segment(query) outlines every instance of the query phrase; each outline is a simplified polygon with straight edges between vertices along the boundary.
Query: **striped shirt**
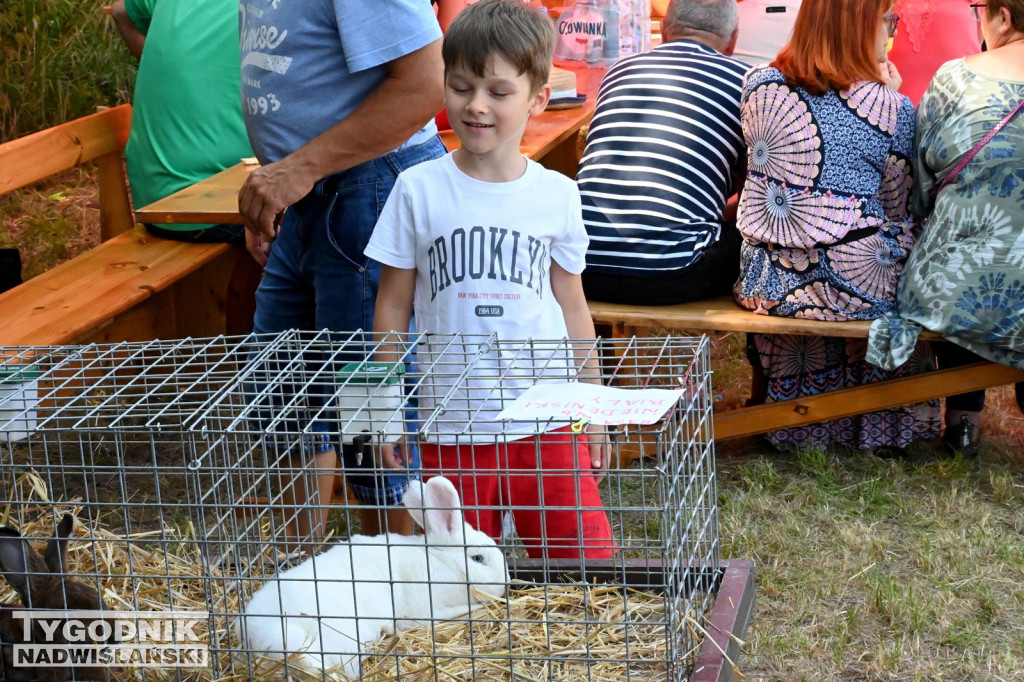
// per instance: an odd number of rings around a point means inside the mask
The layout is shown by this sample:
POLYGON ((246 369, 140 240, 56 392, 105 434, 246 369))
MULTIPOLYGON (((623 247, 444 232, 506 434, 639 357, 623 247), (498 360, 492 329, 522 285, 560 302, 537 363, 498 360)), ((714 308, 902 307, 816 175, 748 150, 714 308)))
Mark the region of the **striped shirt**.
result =
POLYGON ((586 261, 589 272, 637 276, 671 274, 698 262, 704 249, 719 238, 726 199, 734 192, 734 172, 745 151, 740 122, 740 98, 746 65, 692 40, 679 40, 661 45, 648 53, 625 57, 610 68, 602 81, 577 178, 582 200, 584 222, 591 241, 586 261))

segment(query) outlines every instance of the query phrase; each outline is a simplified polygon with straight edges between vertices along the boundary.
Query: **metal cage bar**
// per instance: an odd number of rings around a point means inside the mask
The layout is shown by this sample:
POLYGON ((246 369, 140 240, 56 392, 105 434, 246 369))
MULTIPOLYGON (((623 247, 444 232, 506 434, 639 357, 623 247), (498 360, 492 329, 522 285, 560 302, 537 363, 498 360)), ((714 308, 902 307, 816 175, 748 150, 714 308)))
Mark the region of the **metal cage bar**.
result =
MULTIPOLYGON (((484 679, 508 679, 517 674, 548 679, 608 679, 610 664, 622 680, 684 680, 698 643, 692 623, 709 611, 721 572, 708 339, 683 337, 585 341, 511 340, 463 335, 392 335, 384 345, 362 333, 292 332, 277 335, 10 349, 0 352, 0 403, 0 481, 7 524, 54 537, 57 519, 67 510, 77 514, 71 561, 59 578, 93 585, 108 608, 129 611, 203 611, 209 667, 173 671, 127 667, 129 679, 259 678, 286 673, 343 680, 362 671, 374 679, 432 679, 436 665, 460 667, 484 679), (423 486, 422 519, 447 518, 453 507, 487 528, 490 538, 473 545, 467 530, 459 543, 429 531, 409 539, 351 540, 362 524, 358 509, 387 511, 389 504, 351 505, 345 496, 366 492, 342 472, 328 500, 320 494, 324 474, 308 465, 323 449, 372 461, 382 445, 399 443, 403 457, 427 459, 453 484, 458 504, 440 503, 440 484, 423 486), (565 414, 520 423, 496 420, 496 414, 534 384, 578 381, 582 360, 600 365, 604 384, 626 389, 679 388, 680 397, 663 418, 651 425, 595 427, 574 434, 579 415, 565 414), (394 611, 390 619, 402 632, 329 648, 330 629, 375 628, 379 603, 404 606, 408 594, 419 594, 421 612, 394 611), (507 596, 493 601, 473 592, 475 553, 492 544, 512 580, 507 596), (311 593, 316 613, 276 618, 273 635, 257 641, 246 629, 262 622, 246 607, 276 589, 279 612, 311 593), (591 444, 603 438, 618 463, 599 480, 579 463, 591 444), (288 628, 308 627, 316 646, 303 652, 290 649, 288 628), (301 536, 302 522, 326 513, 326 537, 301 536), (447 553, 464 563, 454 577, 432 559, 447 553), (467 617, 454 614, 440 596, 476 608, 467 617), (408 576, 403 560, 424 555, 423 569, 408 576), (452 622, 461 620, 459 648, 448 648, 452 622), (359 600, 365 594, 384 595, 368 606, 359 600), (308 563, 316 580, 298 576, 308 563), (293 586, 303 597, 284 598, 293 586)), ((362 472, 371 478, 393 471, 374 466, 362 472)))

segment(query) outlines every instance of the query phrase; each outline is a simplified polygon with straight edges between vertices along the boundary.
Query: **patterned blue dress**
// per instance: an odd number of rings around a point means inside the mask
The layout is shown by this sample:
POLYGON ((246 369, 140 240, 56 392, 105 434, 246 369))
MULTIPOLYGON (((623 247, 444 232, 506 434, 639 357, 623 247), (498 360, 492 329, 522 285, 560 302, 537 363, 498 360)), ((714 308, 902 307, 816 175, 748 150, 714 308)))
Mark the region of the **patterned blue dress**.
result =
MULTIPOLYGON (((908 220, 915 113, 909 99, 875 82, 859 82, 842 91, 831 90, 820 96, 786 84, 783 74, 771 66, 749 72, 742 100, 742 124, 748 151, 748 172, 739 208, 738 227, 745 240, 741 252, 741 274, 733 293, 740 304, 760 314, 826 320, 869 320, 894 310, 898 278, 914 240, 913 222, 908 220)), ((765 370, 768 400, 783 400, 854 386, 930 369, 935 365, 929 346, 923 344, 911 362, 891 373, 865 362, 866 341, 833 337, 753 335, 754 359, 765 370)), ((903 447, 916 440, 937 438, 941 428, 937 401, 778 431, 768 434, 777 447, 845 445, 858 448, 903 447)))
POLYGON ((938 192, 939 184, 982 137, 1024 98, 1024 82, 1000 81, 974 73, 960 59, 947 63, 938 71, 922 100, 917 123, 920 132, 915 171, 914 212, 926 217, 920 241, 909 258, 898 290, 898 312, 872 323, 869 359, 887 367, 900 366, 911 354, 920 329, 927 328, 985 358, 1024 370, 1024 112, 1020 113, 976 155, 955 180, 938 192))

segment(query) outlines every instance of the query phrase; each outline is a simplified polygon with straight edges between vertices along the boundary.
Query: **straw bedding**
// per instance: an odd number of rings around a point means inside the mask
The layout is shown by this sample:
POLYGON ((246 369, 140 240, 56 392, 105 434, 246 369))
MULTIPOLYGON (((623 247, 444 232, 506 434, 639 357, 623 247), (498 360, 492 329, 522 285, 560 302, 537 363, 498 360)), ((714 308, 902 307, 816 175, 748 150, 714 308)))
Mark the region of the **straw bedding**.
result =
POLYGON ((402 679, 432 681, 435 663, 443 679, 506 680, 623 680, 628 678, 656 682, 669 679, 666 663, 665 601, 663 595, 576 583, 540 586, 514 585, 507 599, 496 601, 474 614, 473 622, 448 622, 401 632, 384 639, 376 649, 377 656, 363 664, 364 680, 392 680, 400 670, 402 679))
MULTIPOLYGON (((629 679, 658 682, 670 679, 666 664, 665 602, 661 595, 607 586, 570 583, 540 586, 514 585, 507 598, 497 600, 474 612, 472 620, 440 622, 431 627, 418 627, 384 637, 362 664, 362 678, 365 682, 459 680, 491 681, 590 680, 606 682, 629 679)), ((284 678, 283 664, 261 658, 257 663, 261 679, 284 678)), ((676 664, 686 670, 693 661, 696 652, 683 652, 676 664)), ((689 613, 681 626, 703 634, 700 624, 689 613)), ((346 682, 352 679, 339 671, 330 671, 328 679, 346 682)), ((319 679, 319 675, 307 677, 289 666, 292 679, 319 679)))
MULTIPOLYGON (((410 682, 442 680, 593 680, 612 681, 630 679, 657 682, 668 679, 666 644, 678 640, 665 632, 665 598, 661 595, 609 586, 570 583, 535 586, 515 583, 507 596, 475 611, 471 620, 442 622, 385 636, 363 664, 363 680, 377 682, 399 678, 410 682)), ((205 575, 191 525, 180 531, 170 528, 125 535, 106 530, 103 518, 86 528, 80 515, 68 552, 69 571, 86 584, 95 584, 96 575, 107 608, 139 611, 184 610, 206 611, 206 588, 223 589, 222 575, 205 575)), ((55 517, 82 510, 73 502, 54 507, 47 503, 33 507, 19 506, 23 537, 52 537, 55 517)), ((146 680, 184 679, 211 680, 211 670, 162 670, 149 668, 144 675, 146 680)), ((29 474, 21 479, 23 497, 49 501, 42 480, 29 474)), ((259 666, 258 679, 283 678, 281 662, 253 659, 259 666)), ((699 642, 704 634, 697 614, 686 614, 679 627, 688 628, 699 642)), ((237 594, 233 591, 219 596, 228 614, 241 612, 237 594)), ((125 681, 143 680, 141 669, 111 670, 112 678, 125 681)), ((0 601, 11 603, 18 599, 6 583, 0 580, 0 601)), ((686 670, 697 652, 679 652, 675 663, 686 670)), ((12 519, 13 504, 0 508, 0 524, 12 519)), ((245 665, 223 680, 249 679, 245 665)), ((331 672, 328 679, 349 680, 342 672, 331 672)), ((302 678, 290 667, 293 680, 302 678)), ((232 654, 225 653, 223 665, 232 654)))
MULTIPOLYGON (((87 525, 81 504, 76 501, 50 503, 49 493, 42 478, 32 472, 18 477, 16 499, 40 501, 3 505, 0 509, 0 525, 17 526, 22 536, 28 539, 52 537, 56 523, 66 513, 74 513, 77 520, 68 548, 68 572, 78 582, 98 588, 107 609, 131 611, 207 611, 204 574, 191 524, 180 530, 170 527, 127 534, 108 530, 103 518, 87 525)), ((111 678, 120 681, 180 679, 176 670, 145 669, 135 669, 110 669, 111 678)), ((6 604, 21 603, 13 589, 0 579, 0 601, 6 604)), ((210 670, 182 670, 183 679, 211 679, 210 670)), ((208 639, 205 620, 194 630, 204 641, 208 639)), ((39 552, 45 550, 45 540, 31 543, 39 552)))

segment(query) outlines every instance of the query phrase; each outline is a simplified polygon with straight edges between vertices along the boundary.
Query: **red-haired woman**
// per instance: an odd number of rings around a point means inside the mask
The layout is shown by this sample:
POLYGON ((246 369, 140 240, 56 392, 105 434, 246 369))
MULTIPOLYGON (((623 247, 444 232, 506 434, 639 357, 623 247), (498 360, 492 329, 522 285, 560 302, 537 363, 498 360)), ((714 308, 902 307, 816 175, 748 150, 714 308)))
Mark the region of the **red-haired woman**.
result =
MULTIPOLYGON (((827 320, 867 320, 893 310, 898 276, 914 239, 909 214, 915 112, 908 98, 897 93, 900 75, 886 59, 887 42, 900 20, 893 12, 893 0, 803 0, 790 41, 772 64, 749 71, 742 100, 742 124, 748 151, 748 174, 739 209, 738 227, 743 236, 740 278, 733 291, 740 304, 761 314, 827 320)), ((933 364, 930 349, 923 345, 918 357, 893 374, 864 362, 865 342, 843 338, 752 335, 750 361, 764 372, 768 399, 781 400, 868 383, 897 374, 911 373, 933 364)), ((887 410, 810 426, 776 431, 769 436, 778 447, 846 445, 863 449, 899 449, 916 440, 937 438, 941 430, 937 403, 887 410)))

